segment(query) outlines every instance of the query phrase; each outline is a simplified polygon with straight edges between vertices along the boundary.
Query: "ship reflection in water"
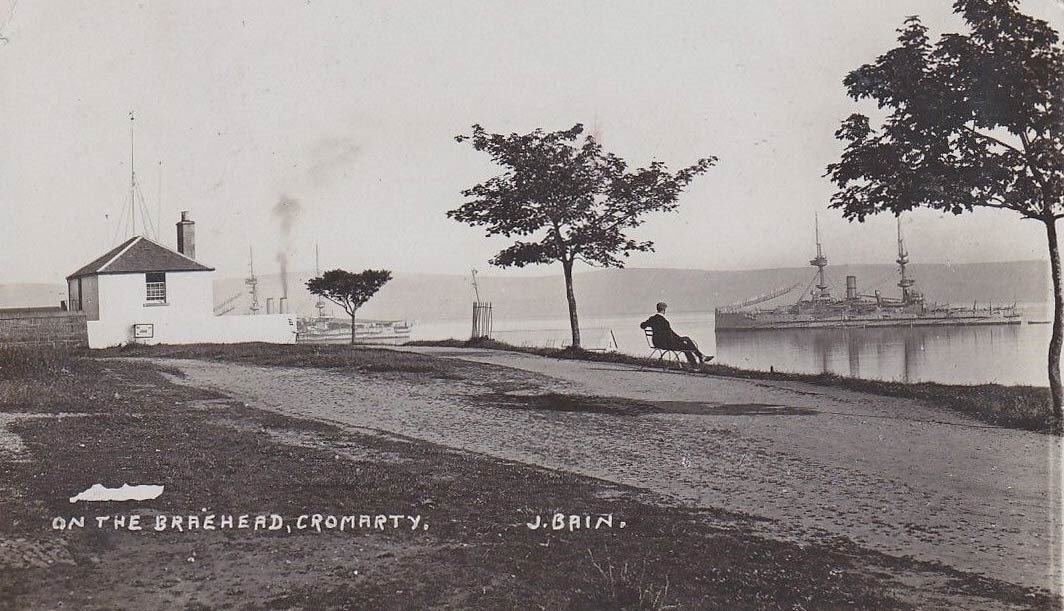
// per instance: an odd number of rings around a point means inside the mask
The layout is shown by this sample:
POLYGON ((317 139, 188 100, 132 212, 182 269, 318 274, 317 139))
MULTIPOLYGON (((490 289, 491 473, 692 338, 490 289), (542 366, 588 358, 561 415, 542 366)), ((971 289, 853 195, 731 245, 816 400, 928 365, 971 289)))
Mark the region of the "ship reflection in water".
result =
MULTIPOLYGON (((970 326, 763 330, 714 332, 713 312, 679 312, 669 317, 674 329, 695 339, 704 352, 716 355, 714 363, 742 368, 816 374, 825 372, 868 379, 955 384, 984 384, 1047 386, 1046 360, 1051 324, 1029 324, 970 326)), ((649 357, 650 350, 639 324, 647 314, 609 317, 588 316, 581 320, 585 346, 593 349, 601 346, 600 336, 612 339, 620 352, 639 357, 649 357)), ((496 338, 517 345, 558 347, 566 344, 570 332, 567 318, 548 319, 496 320, 496 338)), ((444 321, 420 322, 413 329, 411 340, 430 340, 469 337, 469 320, 465 318, 444 321)), ((1024 303, 1020 306, 1036 321, 1051 318, 1052 308, 1040 303, 1024 303)))
POLYGON ((717 362, 744 368, 809 373, 830 373, 846 376, 906 382, 936 381, 959 384, 987 383, 1045 385, 1044 363, 1048 326, 1005 325, 1001 326, 979 326, 837 329, 805 329, 717 333, 716 338, 717 362))

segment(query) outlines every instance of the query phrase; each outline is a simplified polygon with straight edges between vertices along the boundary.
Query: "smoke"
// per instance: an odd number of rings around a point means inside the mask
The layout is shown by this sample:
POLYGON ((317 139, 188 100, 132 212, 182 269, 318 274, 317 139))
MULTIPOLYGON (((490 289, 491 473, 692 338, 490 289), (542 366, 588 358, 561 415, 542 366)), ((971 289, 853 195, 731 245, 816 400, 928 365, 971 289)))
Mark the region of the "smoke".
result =
POLYGON ((306 170, 306 176, 316 186, 321 187, 329 185, 342 176, 352 164, 361 151, 361 146, 353 138, 345 137, 328 137, 320 139, 313 144, 307 153, 308 163, 306 170))
POLYGON ((279 265, 282 288, 282 297, 288 298, 288 255, 291 233, 302 207, 298 200, 283 194, 271 210, 272 216, 278 220, 280 226, 281 238, 275 258, 279 265))
POLYGON ((299 200, 292 198, 287 195, 282 195, 271 211, 272 215, 279 220, 281 229, 282 239, 287 240, 289 236, 297 218, 301 211, 301 205, 299 200))
MULTIPOLYGON (((300 188, 315 191, 326 189, 337 180, 344 176, 361 152, 361 145, 353 138, 331 136, 317 139, 305 152, 305 163, 298 177, 292 178, 300 188)), ((282 297, 288 298, 288 262, 293 229, 303 211, 301 201, 283 193, 271 209, 271 216, 279 223, 280 235, 275 259, 279 267, 282 287, 282 297)))
POLYGON ((282 286, 282 297, 288 298, 287 262, 287 252, 281 250, 276 253, 276 261, 278 262, 280 270, 280 275, 282 286))

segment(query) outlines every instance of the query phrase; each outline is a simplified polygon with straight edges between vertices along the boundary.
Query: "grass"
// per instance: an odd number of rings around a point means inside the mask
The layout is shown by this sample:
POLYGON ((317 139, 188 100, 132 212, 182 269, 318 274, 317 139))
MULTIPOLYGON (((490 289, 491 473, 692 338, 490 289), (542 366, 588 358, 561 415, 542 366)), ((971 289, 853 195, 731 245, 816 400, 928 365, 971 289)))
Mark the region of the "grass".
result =
POLYGON ((74 357, 70 349, 47 347, 31 348, 6 346, 0 345, 0 380, 35 379, 69 373, 73 365, 74 357))
MULTIPOLYGON (((1053 420, 1051 396, 1048 388, 1027 386, 1006 386, 995 384, 967 385, 951 385, 928 382, 908 383, 862 379, 829 374, 808 374, 746 370, 718 364, 707 364, 700 371, 705 374, 746 379, 807 383, 838 388, 877 395, 918 400, 972 416, 983 422, 1003 427, 1055 434, 1061 434, 1061 423, 1053 420)), ((569 347, 560 349, 516 346, 490 339, 409 342, 405 345, 492 349, 526 353, 553 358, 619 363, 640 366, 669 367, 680 370, 676 365, 614 352, 606 353, 569 347)))
POLYGON ((44 411, 52 413, 83 411, 85 402, 106 395, 108 386, 104 383, 102 368, 89 359, 80 358, 80 352, 59 348, 37 347, 0 347, 0 411, 44 411))
POLYGON ((450 377, 447 366, 438 359, 413 353, 363 346, 312 344, 283 345, 254 342, 235 344, 144 345, 130 344, 119 347, 93 351, 93 355, 108 356, 214 360, 268 366, 308 367, 350 370, 364 372, 386 372, 428 374, 439 377, 450 377))
MULTIPOLYGON (((171 384, 150 363, 33 352, 8 353, 0 364, 20 377, 0 376, 0 385, 29 382, 41 388, 37 404, 0 394, 0 411, 31 412, 44 416, 59 410, 86 414, 80 417, 36 417, 17 421, 9 428, 26 444, 25 460, 0 460, 0 549, 0 609, 75 607, 107 610, 118 600, 131 608, 408 609, 618 609, 664 611, 671 609, 909 608, 908 600, 922 596, 898 577, 915 573, 945 575, 944 600, 972 602, 986 599, 1031 608, 1055 608, 1049 595, 971 576, 942 573, 938 568, 834 542, 803 544, 759 538, 744 529, 745 517, 720 510, 676 508, 649 502, 635 490, 600 481, 456 451, 432 444, 372 435, 259 410, 204 390, 171 384), (88 528, 59 534, 49 528, 52 516, 144 514, 186 515, 204 513, 341 514, 360 513, 419 514, 432 526, 427 532, 260 534, 238 531, 163 533, 88 528), (72 506, 66 498, 96 482, 165 485, 164 495, 153 501, 72 506), (628 521, 628 528, 578 531, 529 530, 524 523, 561 508, 596 515, 610 513, 628 521), (39 541, 66 550, 68 562, 33 568, 5 568, 22 541, 39 541)), ((346 364, 396 363, 389 354, 370 349, 352 362, 329 355, 333 349, 292 353, 346 364)), ((265 358, 256 347, 197 348, 183 358, 204 354, 265 358)), ((435 372, 412 373, 411 384, 435 372)))
POLYGON ((592 550, 588 549, 589 562, 594 570, 588 601, 598 608, 613 609, 620 611, 665 611, 679 608, 679 605, 669 604, 669 582, 666 575, 662 587, 646 581, 646 558, 641 563, 641 570, 637 573, 627 561, 618 567, 608 559, 601 563, 595 559, 592 550))
MULTIPOLYGON (((700 371, 704 374, 755 380, 809 383, 883 396, 919 400, 935 406, 966 414, 990 425, 1054 434, 1062 433, 1061 423, 1053 420, 1049 388, 992 384, 972 385, 951 385, 928 382, 910 383, 861 379, 826 373, 808 374, 746 370, 718 364, 707 364, 700 371)), ((129 356, 200 359, 272 366, 335 368, 359 372, 427 374, 439 378, 454 379, 454 367, 430 356, 368 346, 324 345, 280 345, 260 343, 239 344, 202 344, 175 346, 161 345, 152 346, 132 345, 92 352, 104 356, 129 356)), ((680 370, 677 364, 612 352, 600 352, 569 348, 520 347, 489 339, 467 340, 411 341, 405 345, 490 349, 527 353, 553 358, 619 363, 645 367, 664 367, 680 370)), ((59 371, 65 367, 61 350, 45 350, 31 362, 13 362, 0 351, 0 375, 17 375, 24 367, 39 366, 59 371)))

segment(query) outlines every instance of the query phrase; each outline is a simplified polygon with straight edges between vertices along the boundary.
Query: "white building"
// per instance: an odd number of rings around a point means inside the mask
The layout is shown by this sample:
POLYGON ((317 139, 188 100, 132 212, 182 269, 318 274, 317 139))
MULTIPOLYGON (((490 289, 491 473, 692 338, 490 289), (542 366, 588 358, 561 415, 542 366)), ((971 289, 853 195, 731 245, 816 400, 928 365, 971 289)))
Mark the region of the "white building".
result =
POLYGON ((133 237, 86 265, 67 277, 69 308, 86 314, 89 347, 100 348, 132 342, 155 344, 220 343, 248 342, 295 343, 296 322, 293 314, 274 314, 247 316, 215 316, 213 312, 213 269, 195 260, 194 224, 183 211, 182 220, 177 224, 178 252, 140 236, 133 237))

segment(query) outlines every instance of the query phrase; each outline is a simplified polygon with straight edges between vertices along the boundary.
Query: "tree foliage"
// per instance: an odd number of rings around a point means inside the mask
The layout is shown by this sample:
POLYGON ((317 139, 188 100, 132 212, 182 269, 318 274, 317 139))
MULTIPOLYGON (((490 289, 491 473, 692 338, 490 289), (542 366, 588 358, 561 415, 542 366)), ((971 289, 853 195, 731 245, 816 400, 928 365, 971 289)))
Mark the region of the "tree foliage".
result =
POLYGON ((944 34, 933 44, 919 17, 909 17, 899 31, 899 46, 850 73, 843 82, 853 100, 872 100, 879 106, 878 121, 857 113, 844 120, 836 136, 847 144, 840 160, 826 169, 838 189, 830 203, 852 221, 880 212, 898 213, 920 207, 960 214, 980 207, 1008 210, 1045 224, 1054 291, 1054 326, 1049 348, 1048 371, 1056 420, 1061 421, 1064 398, 1059 366, 1064 333, 1064 310, 1056 221, 1064 215, 1064 59, 1057 32, 1045 22, 1019 12, 1017 0, 955 0, 953 7, 967 25, 968 32, 944 34))
POLYGON ((342 307, 348 315, 353 317, 358 309, 362 306, 386 284, 391 278, 391 272, 384 270, 366 270, 360 273, 354 273, 339 269, 324 272, 322 276, 313 278, 306 283, 307 288, 312 294, 321 296, 342 307))
POLYGON ((863 220, 867 215, 885 211, 897 213, 922 206, 958 214, 980 207, 1007 209, 1040 220, 1061 218, 1064 189, 1064 103, 1064 66, 1056 32, 1046 23, 1018 12, 1015 0, 957 0, 953 6, 971 28, 968 34, 944 34, 935 45, 917 16, 908 18, 899 33, 899 46, 849 74, 843 82, 853 100, 870 99, 889 112, 877 126, 865 114, 852 114, 835 135, 848 144, 839 162, 830 165, 827 172, 840 189, 831 201, 847 218, 863 220))
POLYGON ((643 224, 648 213, 673 211, 677 206, 679 196, 692 180, 717 162, 711 156, 673 173, 662 162, 654 161, 646 167, 632 170, 622 158, 605 151, 592 135, 582 136, 584 126, 577 124, 568 130, 549 132, 538 129, 526 134, 496 134, 487 132, 481 125, 473 125, 471 134, 456 136, 458 143, 470 141, 475 150, 486 152, 505 172, 461 192, 469 200, 447 214, 451 219, 484 228, 487 236, 502 236, 516 239, 491 259, 491 264, 502 267, 521 267, 534 264, 563 263, 574 346, 581 345, 571 273, 575 262, 602 267, 621 267, 630 253, 653 251, 653 241, 635 239, 627 233, 643 224))
POLYGON ((675 173, 670 173, 662 162, 654 161, 648 167, 629 171, 626 161, 607 151, 589 134, 578 143, 584 127, 578 124, 567 130, 547 133, 539 129, 527 134, 491 134, 479 125, 474 125, 472 134, 456 136, 458 142, 470 141, 476 150, 487 152, 506 172, 461 192, 469 201, 446 214, 452 219, 485 228, 486 234, 520 238, 490 260, 492 264, 503 267, 570 261, 582 261, 592 266, 623 267, 623 258, 634 252, 653 251, 652 241, 638 241, 626 235, 626 231, 641 226, 647 213, 671 211, 677 207, 679 195, 694 177, 703 173, 717 161, 714 157, 706 158, 675 173))

